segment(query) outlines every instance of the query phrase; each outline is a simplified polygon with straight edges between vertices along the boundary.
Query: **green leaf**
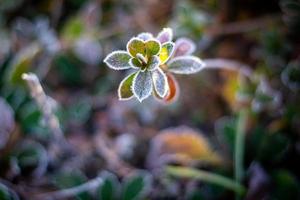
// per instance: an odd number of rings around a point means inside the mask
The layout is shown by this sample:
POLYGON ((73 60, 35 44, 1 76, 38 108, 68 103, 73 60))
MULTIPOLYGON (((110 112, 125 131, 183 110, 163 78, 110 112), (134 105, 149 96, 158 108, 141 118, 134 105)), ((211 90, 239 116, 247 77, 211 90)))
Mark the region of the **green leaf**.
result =
POLYGON ((147 41, 146 41, 145 45, 146 49, 146 52, 148 56, 155 55, 156 55, 160 52, 161 48, 161 46, 158 40, 152 39, 147 41))
POLYGON ((10 188, 9 188, 3 184, 0 183, 0 200, 18 200, 20 199, 15 191, 10 188))
POLYGON ((167 93, 169 88, 167 78, 163 71, 159 68, 158 68, 152 72, 152 76, 154 87, 154 88, 156 92, 161 98, 165 97, 167 93))
MULTIPOLYGON (((81 171, 73 170, 71 171, 67 171, 61 172, 55 176, 54 177, 54 184, 60 188, 63 189, 74 187, 82 184, 86 182, 87 179, 81 171)), ((84 192, 82 192, 76 195, 76 199, 79 200, 89 200, 91 199, 91 195, 86 191, 84 192)))
POLYGON ((106 172, 103 176, 104 182, 99 186, 98 191, 99 200, 116 200, 118 199, 119 187, 119 183, 116 176, 110 173, 106 172))
POLYGON ((161 51, 159 55, 159 57, 161 64, 163 64, 167 62, 173 53, 174 49, 174 43, 172 42, 168 42, 164 44, 163 43, 161 51))
POLYGON ((48 162, 48 156, 46 151, 44 147, 39 143, 32 141, 28 140, 24 140, 13 153, 10 159, 13 160, 17 161, 17 163, 21 171, 27 174, 30 172, 34 175, 38 177, 44 174, 47 168, 48 162))
POLYGON ((148 191, 151 184, 151 180, 149 175, 145 173, 141 173, 139 174, 138 174, 128 178, 125 183, 124 186, 122 196, 122 200, 138 200, 143 198, 146 196, 148 191))
POLYGON ((158 34, 157 38, 160 43, 163 44, 167 42, 168 42, 172 41, 173 35, 173 30, 170 28, 165 28, 158 34))
POLYGON ((299 182, 295 177, 295 175, 290 173, 289 171, 283 170, 277 170, 272 173, 272 177, 274 182, 273 187, 274 188, 271 194, 272 199, 284 200, 287 199, 299 199, 300 197, 300 192, 299 194, 300 186, 299 182))
POLYGON ((129 64, 130 64, 132 68, 136 69, 140 69, 143 68, 143 64, 136 58, 131 58, 129 62, 129 64))
POLYGON ((130 54, 131 56, 136 57, 137 52, 138 53, 142 53, 140 54, 145 55, 145 45, 144 41, 138 38, 135 37, 131 39, 127 44, 127 50, 130 54))
POLYGON ((205 63, 198 58, 194 56, 181 56, 171 60, 168 65, 168 67, 169 71, 170 71, 177 74, 191 74, 199 72, 200 70, 204 68, 205 64, 205 63))
POLYGON ((67 21, 65 25, 63 27, 62 34, 62 38, 67 41, 69 42, 73 42, 80 37, 83 33, 85 29, 85 27, 84 23, 82 19, 78 17, 72 17, 71 19, 67 21))
POLYGON ((138 72, 135 72, 131 74, 125 78, 124 79, 120 84, 118 90, 119 101, 120 100, 127 100, 131 98, 132 96, 133 98, 132 86, 134 78, 137 73, 138 72))
POLYGON ((35 44, 33 44, 23 49, 19 52, 16 55, 13 59, 9 68, 11 69, 10 73, 8 77, 10 82, 14 84, 19 84, 23 83, 23 81, 21 77, 23 73, 25 73, 29 71, 32 66, 34 59, 40 51, 41 50, 39 46, 35 44))
POLYGON ((10 195, 8 189, 4 184, 3 186, 0 182, 0 199, 3 200, 10 200, 10 195))
POLYGON ((144 99, 145 99, 151 95, 152 89, 152 83, 151 72, 147 71, 141 72, 143 71, 139 71, 134 78, 133 83, 133 88, 132 86, 133 92, 133 93, 141 103, 144 99))
POLYGON ((109 67, 115 70, 121 70, 131 68, 131 64, 130 66, 129 61, 131 58, 131 56, 125 51, 115 51, 107 55, 107 56, 104 60, 104 61, 108 66, 109 67))

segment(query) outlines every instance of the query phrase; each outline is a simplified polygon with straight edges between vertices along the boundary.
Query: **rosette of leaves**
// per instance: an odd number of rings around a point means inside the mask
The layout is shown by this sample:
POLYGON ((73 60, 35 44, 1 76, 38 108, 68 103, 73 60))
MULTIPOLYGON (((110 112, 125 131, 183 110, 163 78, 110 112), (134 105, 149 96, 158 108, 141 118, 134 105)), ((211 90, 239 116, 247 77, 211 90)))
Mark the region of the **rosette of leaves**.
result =
POLYGON ((127 45, 127 51, 114 51, 105 58, 104 62, 111 68, 117 70, 132 69, 135 71, 128 75, 121 83, 118 90, 120 100, 127 100, 135 97, 141 102, 152 94, 155 96, 168 102, 174 99, 178 93, 178 85, 171 73, 182 74, 190 74, 198 72, 204 67, 204 63, 199 58, 190 55, 195 51, 195 45, 188 39, 183 38, 179 39, 174 43, 172 42, 173 34, 172 29, 168 28, 164 28, 155 38, 151 33, 142 33, 130 40, 127 45))

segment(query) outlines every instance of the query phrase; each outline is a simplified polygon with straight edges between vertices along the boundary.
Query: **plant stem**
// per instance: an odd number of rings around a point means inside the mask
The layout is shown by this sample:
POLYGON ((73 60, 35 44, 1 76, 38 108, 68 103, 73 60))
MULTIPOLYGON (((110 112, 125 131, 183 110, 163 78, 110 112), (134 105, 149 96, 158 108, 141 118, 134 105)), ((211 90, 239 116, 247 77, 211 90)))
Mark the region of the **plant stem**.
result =
POLYGON ((166 168, 166 172, 171 175, 175 177, 185 178, 189 178, 199 180, 217 185, 221 186, 228 189, 232 190, 237 194, 241 195, 245 193, 245 188, 241 185, 233 180, 230 179, 226 177, 216 174, 208 172, 203 170, 195 169, 187 167, 171 166, 167 166, 166 168))
MULTIPOLYGON (((236 132, 235 140, 234 163, 235 180, 237 184, 240 184, 243 178, 244 174, 244 160, 245 140, 246 127, 247 117, 247 111, 246 109, 242 109, 239 113, 238 118, 236 132)), ((236 199, 239 199, 239 196, 236 196, 236 199)))

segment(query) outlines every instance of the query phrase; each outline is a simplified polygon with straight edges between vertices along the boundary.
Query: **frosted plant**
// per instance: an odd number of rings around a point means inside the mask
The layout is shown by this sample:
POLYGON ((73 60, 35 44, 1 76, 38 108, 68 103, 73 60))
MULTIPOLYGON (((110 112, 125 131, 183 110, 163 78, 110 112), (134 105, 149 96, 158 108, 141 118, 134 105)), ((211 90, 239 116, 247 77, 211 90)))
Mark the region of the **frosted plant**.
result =
POLYGON ((190 74, 198 72, 204 67, 204 63, 199 58, 190 55, 195 51, 195 45, 188 39, 183 38, 179 39, 174 43, 172 42, 173 34, 172 29, 168 28, 164 28, 158 35, 156 38, 150 33, 142 33, 130 39, 127 45, 127 51, 115 51, 109 54, 103 61, 111 68, 117 70, 134 69, 134 72, 128 75, 119 85, 118 93, 120 100, 126 100, 135 97, 141 102, 152 94, 158 98, 168 102, 174 99, 178 93, 178 87, 175 79, 170 73, 183 74, 190 74))

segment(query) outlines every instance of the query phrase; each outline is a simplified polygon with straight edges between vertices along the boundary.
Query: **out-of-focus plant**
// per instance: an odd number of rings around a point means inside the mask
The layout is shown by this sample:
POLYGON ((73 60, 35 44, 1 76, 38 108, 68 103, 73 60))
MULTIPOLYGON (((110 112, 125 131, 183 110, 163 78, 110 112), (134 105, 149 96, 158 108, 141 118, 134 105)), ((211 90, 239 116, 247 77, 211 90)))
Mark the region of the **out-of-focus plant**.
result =
POLYGON ((149 190, 151 186, 151 178, 149 174, 144 172, 139 172, 130 176, 120 184, 118 180, 113 174, 109 173, 105 173, 103 176, 103 183, 99 186, 97 195, 99 200, 135 200, 144 199, 148 194, 150 190, 149 190))
POLYGON ((165 164, 172 163, 190 164, 200 162, 198 163, 215 165, 221 163, 221 158, 219 154, 213 149, 206 138, 200 133, 190 128, 186 127, 179 127, 161 131, 157 136, 152 139, 150 151, 148 159, 148 165, 154 167, 152 166, 160 167, 165 164))
POLYGON ((176 36, 180 36, 179 37, 183 36, 188 35, 194 39, 200 39, 203 35, 205 27, 209 25, 211 21, 212 21, 210 16, 202 10, 196 9, 194 5, 193 5, 187 1, 181 1, 177 6, 175 10, 175 17, 171 20, 170 25, 176 32, 176 36))
POLYGON ((4 100, 1 97, 0 99, 0 108, 1 112, 0 119, 0 150, 4 147, 9 139, 11 133, 14 129, 15 127, 14 112, 10 105, 4 100))
POLYGON ((284 85, 288 87, 291 90, 295 92, 299 91, 300 87, 300 65, 299 61, 291 61, 287 66, 282 72, 281 75, 281 79, 284 85))
POLYGON ((290 31, 296 35, 299 34, 300 30, 300 2, 297 0, 281 0, 280 2, 280 6, 283 12, 283 19, 287 26, 289 27, 290 31))
POLYGON ((127 45, 127 51, 114 51, 105 58, 104 62, 111 68, 117 70, 130 69, 134 69, 135 71, 125 78, 121 83, 118 90, 120 100, 126 100, 135 97, 141 102, 153 93, 156 97, 168 101, 173 100, 177 91, 177 84, 174 78, 170 73, 183 74, 191 74, 200 71, 205 65, 199 58, 190 55, 195 49, 195 45, 188 39, 181 38, 174 44, 172 41, 173 33, 171 28, 164 28, 155 39, 151 33, 142 33, 130 40, 127 45))
POLYGON ((0 183, 0 199, 3 200, 19 200, 19 198, 17 194, 11 189, 4 185, 0 183))

